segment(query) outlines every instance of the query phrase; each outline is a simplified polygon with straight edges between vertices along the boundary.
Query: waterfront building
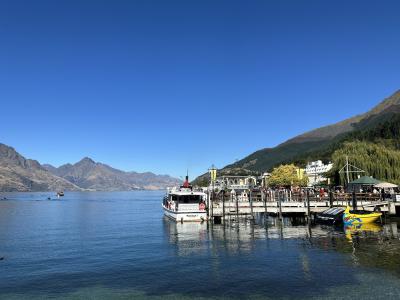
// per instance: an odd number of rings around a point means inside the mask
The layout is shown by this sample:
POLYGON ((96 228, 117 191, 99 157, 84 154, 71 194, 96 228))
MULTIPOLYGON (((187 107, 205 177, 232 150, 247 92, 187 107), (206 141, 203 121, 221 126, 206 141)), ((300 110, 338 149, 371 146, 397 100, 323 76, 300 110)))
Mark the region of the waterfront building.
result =
POLYGON ((224 175, 226 176, 217 177, 215 181, 208 188, 209 192, 213 190, 217 193, 223 189, 229 193, 231 201, 236 201, 236 199, 239 201, 249 201, 249 190, 258 185, 260 179, 256 176, 246 175, 248 176, 224 175))
POLYGON ((333 165, 330 161, 328 164, 324 164, 321 160, 316 160, 318 161, 309 162, 305 168, 305 172, 309 179, 309 186, 313 186, 327 180, 326 176, 325 178, 325 173, 332 169, 333 165))

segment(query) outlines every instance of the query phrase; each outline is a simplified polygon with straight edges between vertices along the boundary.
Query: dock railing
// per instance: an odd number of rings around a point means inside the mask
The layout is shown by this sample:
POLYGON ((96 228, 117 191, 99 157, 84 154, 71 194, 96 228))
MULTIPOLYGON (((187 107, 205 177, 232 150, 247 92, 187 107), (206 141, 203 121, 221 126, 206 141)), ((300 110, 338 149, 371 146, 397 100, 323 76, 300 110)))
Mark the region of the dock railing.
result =
MULTIPOLYGON (((301 193, 297 192, 293 192, 285 190, 272 190, 268 191, 264 191, 263 194, 259 191, 252 191, 251 196, 252 202, 264 202, 262 201, 271 202, 303 202, 307 201, 307 193, 303 192, 301 193)), ((309 201, 314 202, 324 202, 328 201, 337 202, 351 202, 353 197, 353 193, 327 192, 322 195, 318 193, 308 193, 309 201)), ((372 193, 356 193, 355 195, 357 202, 375 202, 381 200, 381 195, 372 193)), ((240 194, 232 196, 228 193, 225 193, 225 202, 237 202, 235 201, 244 202, 250 202, 250 198, 248 194, 243 198, 240 194)), ((214 202, 222 202, 222 198, 221 194, 217 194, 214 202)))

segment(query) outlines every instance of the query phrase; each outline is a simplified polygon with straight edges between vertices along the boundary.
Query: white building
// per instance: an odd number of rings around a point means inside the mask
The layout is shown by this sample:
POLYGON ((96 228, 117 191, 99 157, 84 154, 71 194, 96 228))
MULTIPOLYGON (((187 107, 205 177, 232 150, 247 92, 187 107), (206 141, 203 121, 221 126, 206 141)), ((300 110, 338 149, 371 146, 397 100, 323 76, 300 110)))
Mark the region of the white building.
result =
POLYGON ((309 162, 305 168, 305 172, 309 179, 309 185, 312 186, 326 180, 324 176, 325 173, 332 169, 333 165, 331 162, 327 164, 324 164, 321 160, 317 160, 319 161, 309 162))

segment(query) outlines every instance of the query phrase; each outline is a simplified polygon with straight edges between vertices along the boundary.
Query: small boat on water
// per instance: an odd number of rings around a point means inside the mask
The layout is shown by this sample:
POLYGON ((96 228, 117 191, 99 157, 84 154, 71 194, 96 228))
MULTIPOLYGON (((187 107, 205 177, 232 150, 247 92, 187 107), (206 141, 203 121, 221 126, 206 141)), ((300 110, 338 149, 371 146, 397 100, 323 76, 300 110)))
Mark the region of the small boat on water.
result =
POLYGON ((63 197, 64 196, 64 192, 62 191, 58 192, 57 193, 57 197, 63 197))
POLYGON ((374 222, 382 216, 382 212, 372 212, 361 210, 350 210, 350 209, 349 205, 347 207, 343 214, 343 221, 345 225, 357 224, 372 223, 374 222))
POLYGON ((200 191, 195 191, 188 181, 188 177, 187 175, 185 181, 182 186, 173 188, 168 190, 163 200, 162 206, 164 211, 164 215, 173 220, 177 222, 185 222, 190 221, 201 222, 207 220, 206 201, 207 196, 204 192, 200 191))
POLYGON ((320 213, 316 214, 316 222, 324 224, 335 225, 341 224, 343 220, 343 214, 345 209, 341 207, 332 207, 320 213))

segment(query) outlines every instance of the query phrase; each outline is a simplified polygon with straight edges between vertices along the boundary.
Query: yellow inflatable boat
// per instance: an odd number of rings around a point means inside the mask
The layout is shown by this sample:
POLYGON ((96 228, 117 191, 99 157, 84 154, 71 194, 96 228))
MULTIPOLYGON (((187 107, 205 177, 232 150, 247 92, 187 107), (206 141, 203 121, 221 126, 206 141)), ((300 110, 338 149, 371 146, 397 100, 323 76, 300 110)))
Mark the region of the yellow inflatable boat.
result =
POLYGON ((381 217, 382 213, 378 212, 358 211, 360 210, 354 211, 350 210, 349 206, 347 206, 347 207, 343 214, 343 221, 345 225, 353 224, 357 224, 372 223, 374 222, 381 217))

